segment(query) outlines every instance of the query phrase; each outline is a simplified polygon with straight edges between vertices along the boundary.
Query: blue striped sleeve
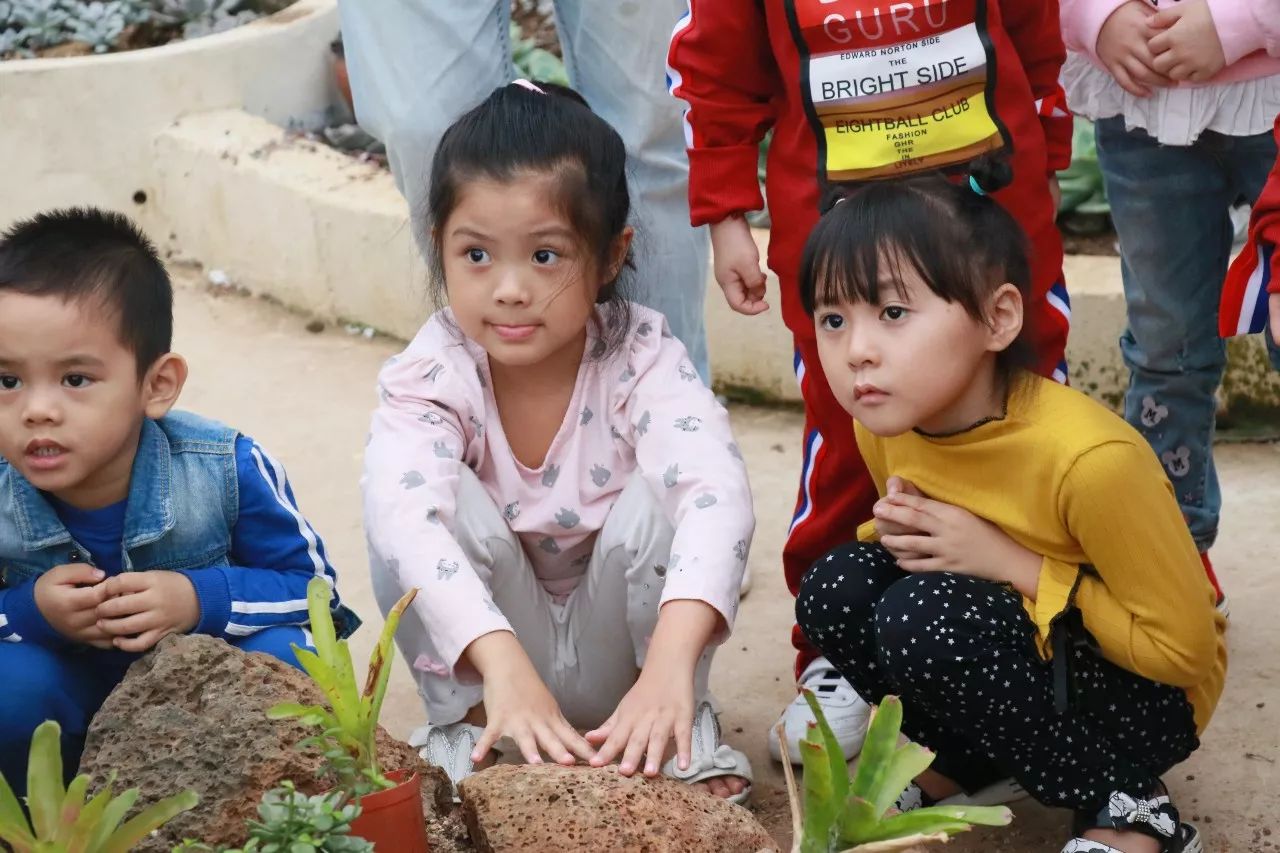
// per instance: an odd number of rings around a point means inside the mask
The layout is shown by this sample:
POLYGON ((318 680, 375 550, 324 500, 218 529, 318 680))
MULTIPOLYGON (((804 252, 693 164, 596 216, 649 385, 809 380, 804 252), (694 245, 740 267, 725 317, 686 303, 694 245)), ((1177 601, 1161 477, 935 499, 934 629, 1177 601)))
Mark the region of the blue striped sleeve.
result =
POLYGON ((59 648, 68 645, 69 641, 51 626, 40 611, 34 598, 35 580, 30 580, 12 588, 0 589, 0 642, 16 643, 20 642, 36 644, 51 648, 59 648))
POLYGON ((239 493, 239 516, 232 534, 230 566, 184 571, 195 587, 202 617, 193 632, 231 638, 248 636, 268 627, 283 625, 308 625, 306 589, 311 578, 322 575, 333 587, 336 577, 319 537, 301 512, 282 466, 249 437, 237 437, 236 458, 239 493))

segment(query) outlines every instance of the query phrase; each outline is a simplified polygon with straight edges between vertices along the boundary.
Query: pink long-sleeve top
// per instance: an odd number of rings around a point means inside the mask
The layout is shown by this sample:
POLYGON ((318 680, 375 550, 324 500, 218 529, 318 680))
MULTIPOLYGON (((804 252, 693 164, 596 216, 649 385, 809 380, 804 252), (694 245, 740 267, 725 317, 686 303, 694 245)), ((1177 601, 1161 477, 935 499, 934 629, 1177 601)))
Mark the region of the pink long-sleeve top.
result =
MULTIPOLYGON (((458 663, 465 648, 484 633, 512 629, 452 535, 461 467, 471 467, 525 548, 538 579, 554 600, 564 601, 584 576, 596 537, 623 487, 635 476, 644 476, 676 529, 661 601, 692 599, 708 603, 723 616, 727 632, 736 616, 739 587, 754 529, 754 515, 745 464, 732 434, 727 413, 699 378, 681 343, 670 335, 661 314, 636 305, 627 339, 614 354, 601 358, 584 357, 565 418, 540 467, 530 469, 516 459, 505 433, 519 425, 502 423, 491 388, 487 353, 457 329, 447 308, 430 318, 404 352, 388 361, 378 376, 381 401, 373 416, 363 479, 366 531, 373 558, 384 562, 405 588, 420 587, 414 603, 442 660, 417 661, 419 667, 469 680, 474 672, 458 663)), ((604 346, 591 336, 586 353, 604 346)))
MULTIPOLYGON (((1280 73, 1280 0, 1206 0, 1224 50, 1226 65, 1215 77, 1201 84, 1189 83, 1180 84, 1186 86, 1211 85, 1255 79, 1280 73)), ((1096 44, 1101 28, 1110 15, 1128 0, 1060 0, 1060 11, 1064 40, 1069 49, 1086 53, 1097 63, 1096 44)), ((1175 6, 1179 0, 1159 0, 1155 5, 1162 10, 1175 6)))

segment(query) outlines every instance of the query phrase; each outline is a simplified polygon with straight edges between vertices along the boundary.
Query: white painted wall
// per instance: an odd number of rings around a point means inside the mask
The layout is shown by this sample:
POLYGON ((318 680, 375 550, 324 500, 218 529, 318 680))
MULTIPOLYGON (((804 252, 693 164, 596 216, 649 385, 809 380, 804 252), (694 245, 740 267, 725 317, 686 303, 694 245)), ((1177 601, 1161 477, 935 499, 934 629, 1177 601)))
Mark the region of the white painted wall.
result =
POLYGON ((126 211, 159 236, 165 225, 150 199, 155 187, 154 138, 179 116, 226 108, 241 109, 281 125, 320 114, 333 100, 326 47, 339 30, 336 0, 301 0, 282 12, 223 33, 149 49, 85 57, 0 61, 0 159, 6 179, 0 197, 0 225, 56 205, 91 204, 126 211), (137 205, 132 197, 140 190, 148 195, 149 202, 137 205))

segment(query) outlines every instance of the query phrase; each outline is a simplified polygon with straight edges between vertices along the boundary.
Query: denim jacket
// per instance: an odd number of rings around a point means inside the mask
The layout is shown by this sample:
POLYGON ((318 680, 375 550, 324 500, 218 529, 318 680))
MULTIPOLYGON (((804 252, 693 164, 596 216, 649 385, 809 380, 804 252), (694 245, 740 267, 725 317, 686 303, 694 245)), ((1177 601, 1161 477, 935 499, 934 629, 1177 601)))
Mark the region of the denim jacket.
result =
MULTIPOLYGON (((144 420, 130 481, 122 545, 123 571, 166 570, 183 572, 193 581, 204 612, 195 633, 242 635, 276 624, 305 624, 305 586, 310 574, 323 572, 332 581, 334 576, 319 541, 295 507, 282 470, 253 443, 225 425, 187 413, 175 412, 159 420, 144 420), (245 483, 271 494, 267 503, 281 519, 255 519, 254 539, 296 537, 311 556, 299 566, 259 565, 253 568, 238 564, 257 549, 249 546, 236 553, 238 525, 244 530, 250 520, 240 518, 245 483), (288 588, 290 613, 282 612, 283 602, 255 599, 254 589, 270 589, 273 599, 281 595, 278 581, 260 573, 288 569, 298 580, 288 588), (237 441, 252 449, 262 473, 237 464, 237 441), (226 614, 210 627, 211 612, 226 614), (277 582, 255 585, 254 579, 277 582), (200 572, 221 567, 223 572, 200 572)), ((6 631, 3 593, 14 591, 54 566, 90 560, 89 552, 76 542, 41 492, 4 460, 0 460, 0 498, 9 509, 0 514, 0 640, 15 641, 6 631)), ((360 622, 334 595, 332 609, 339 635, 348 636, 360 622)), ((262 553, 287 553, 279 547, 262 553)))

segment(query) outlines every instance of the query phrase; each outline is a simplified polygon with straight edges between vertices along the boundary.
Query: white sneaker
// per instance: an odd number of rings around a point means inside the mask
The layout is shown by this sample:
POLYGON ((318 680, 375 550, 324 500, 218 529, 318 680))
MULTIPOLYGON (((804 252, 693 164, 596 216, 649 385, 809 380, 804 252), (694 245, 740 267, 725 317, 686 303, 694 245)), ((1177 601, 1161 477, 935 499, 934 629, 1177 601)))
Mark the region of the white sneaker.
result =
MULTIPOLYGON (((801 674, 799 686, 807 688, 814 693, 847 761, 860 753, 872 709, 854 690, 825 657, 819 657, 810 663, 801 674)), ((814 718, 803 696, 798 694, 782 713, 779 722, 784 726, 788 757, 792 764, 802 764, 799 745, 814 718)), ((768 738, 770 753, 775 760, 782 761, 781 747, 775 731, 771 729, 768 738)))
POLYGON ((740 599, 745 598, 751 589, 752 585, 752 575, 750 565, 745 568, 740 584, 740 599))

